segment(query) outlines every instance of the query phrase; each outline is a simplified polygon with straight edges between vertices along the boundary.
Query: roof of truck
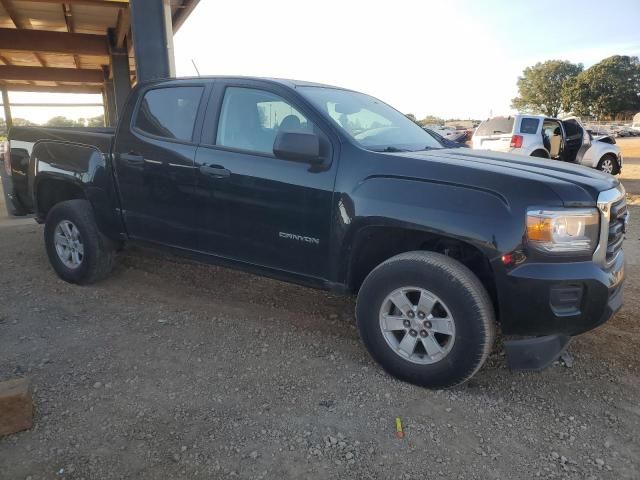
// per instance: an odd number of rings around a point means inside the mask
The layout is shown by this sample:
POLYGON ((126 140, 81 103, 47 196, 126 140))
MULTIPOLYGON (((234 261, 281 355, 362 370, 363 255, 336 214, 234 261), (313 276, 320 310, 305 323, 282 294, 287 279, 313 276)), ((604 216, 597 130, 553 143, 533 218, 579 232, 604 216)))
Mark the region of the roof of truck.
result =
POLYGON ((246 76, 218 75, 204 75, 200 76, 196 76, 173 78, 168 78, 159 81, 186 80, 200 80, 204 79, 215 80, 235 80, 264 81, 276 83, 292 88, 301 87, 320 87, 344 90, 351 90, 346 88, 325 84, 314 82, 291 79, 287 79, 270 77, 246 76))

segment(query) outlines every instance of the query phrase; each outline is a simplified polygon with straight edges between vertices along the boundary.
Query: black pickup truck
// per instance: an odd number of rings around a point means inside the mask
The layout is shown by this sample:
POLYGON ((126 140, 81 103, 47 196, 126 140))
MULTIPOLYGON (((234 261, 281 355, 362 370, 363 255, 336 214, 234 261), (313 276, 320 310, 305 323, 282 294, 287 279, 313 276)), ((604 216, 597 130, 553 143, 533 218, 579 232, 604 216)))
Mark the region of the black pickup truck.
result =
POLYGON ((318 84, 273 79, 214 77, 166 80, 140 85, 133 90, 116 130, 14 128, 10 133, 10 155, 5 160, 4 190, 12 213, 33 214, 44 226, 45 247, 53 269, 65 280, 84 285, 108 275, 116 253, 125 242, 150 242, 211 262, 310 286, 358 296, 356 314, 361 337, 373 357, 391 374, 417 384, 437 388, 460 384, 475 374, 490 353, 498 325, 504 337, 508 360, 513 368, 543 368, 557 358, 572 337, 606 322, 621 306, 624 271, 623 240, 628 218, 624 190, 617 178, 583 167, 554 161, 466 149, 443 149, 434 138, 393 108, 365 94, 318 84))

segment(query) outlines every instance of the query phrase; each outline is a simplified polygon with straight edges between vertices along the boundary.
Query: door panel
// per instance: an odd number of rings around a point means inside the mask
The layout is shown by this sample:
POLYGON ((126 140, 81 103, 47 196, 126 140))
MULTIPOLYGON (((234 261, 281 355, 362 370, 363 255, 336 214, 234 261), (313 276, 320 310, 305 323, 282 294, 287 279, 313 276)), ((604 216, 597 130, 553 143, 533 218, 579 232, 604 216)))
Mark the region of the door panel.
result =
POLYGON ((196 157, 196 164, 201 167, 214 165, 222 166, 230 172, 229 176, 217 177, 203 174, 202 167, 197 171, 196 200, 202 207, 202 227, 198 249, 207 252, 256 264, 320 277, 325 271, 328 250, 334 170, 311 173, 308 165, 239 152, 231 152, 209 147, 199 147, 196 157))
POLYGON ((204 94, 205 86, 166 87, 151 89, 143 93, 141 103, 133 114, 132 124, 122 126, 118 131, 114 156, 117 180, 128 234, 132 237, 185 248, 195 248, 195 241, 192 232, 197 214, 194 210, 194 190, 196 179, 194 162, 197 146, 193 139, 194 128, 198 121, 201 100, 204 94))
POLYGON ((581 125, 574 119, 570 119, 562 121, 566 137, 565 143, 564 158, 565 161, 574 162, 578 161, 578 156, 583 156, 580 151, 585 139, 584 138, 585 132, 581 125))
POLYGON ((202 228, 199 232, 199 250, 254 264, 321 278, 326 275, 331 219, 331 209, 336 168, 335 162, 331 163, 331 144, 318 127, 306 117, 294 103, 266 90, 240 87, 228 87, 216 101, 222 104, 217 132, 217 146, 199 146, 196 155, 196 200, 202 207, 202 228), (312 168, 309 164, 278 159, 273 156, 273 142, 278 131, 312 131, 321 135, 322 153, 328 161, 324 168, 312 168))

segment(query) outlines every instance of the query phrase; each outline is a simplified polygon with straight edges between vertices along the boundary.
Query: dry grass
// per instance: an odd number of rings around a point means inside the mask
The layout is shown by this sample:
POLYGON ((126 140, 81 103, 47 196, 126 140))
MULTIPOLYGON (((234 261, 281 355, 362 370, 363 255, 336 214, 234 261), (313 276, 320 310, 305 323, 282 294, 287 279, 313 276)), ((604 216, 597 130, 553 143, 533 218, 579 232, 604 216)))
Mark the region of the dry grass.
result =
POLYGON ((621 149, 623 155, 625 159, 632 158, 640 158, 640 137, 634 137, 630 138, 620 138, 616 139, 616 143, 621 149))

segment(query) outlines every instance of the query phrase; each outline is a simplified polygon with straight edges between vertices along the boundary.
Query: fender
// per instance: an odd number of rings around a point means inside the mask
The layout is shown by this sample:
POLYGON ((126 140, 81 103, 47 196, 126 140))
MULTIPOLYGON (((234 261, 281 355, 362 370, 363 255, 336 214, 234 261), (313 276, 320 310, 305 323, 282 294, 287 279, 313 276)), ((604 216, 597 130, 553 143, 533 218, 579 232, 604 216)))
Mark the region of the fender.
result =
POLYGON ((38 197, 42 185, 47 181, 66 182, 82 192, 84 196, 92 205, 98 226, 101 232, 114 239, 122 239, 125 231, 120 212, 119 204, 112 175, 110 154, 102 152, 94 146, 70 142, 51 140, 40 140, 34 145, 30 163, 29 179, 30 179, 29 191, 32 197, 37 220, 43 222, 47 214, 42 208, 42 203, 38 197))
POLYGON ((354 248, 371 229, 377 227, 390 227, 423 234, 427 237, 434 237, 458 240, 474 247, 491 261, 521 245, 524 225, 522 215, 514 215, 509 201, 500 194, 480 187, 439 181, 391 176, 374 176, 362 181, 350 195, 343 195, 338 199, 334 239, 340 246, 335 277, 341 282, 347 282, 354 248))

